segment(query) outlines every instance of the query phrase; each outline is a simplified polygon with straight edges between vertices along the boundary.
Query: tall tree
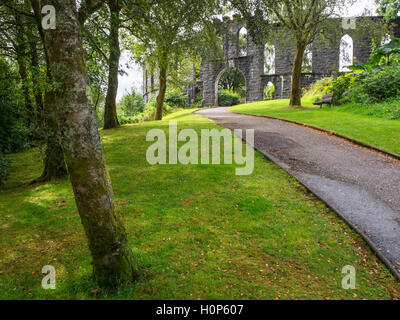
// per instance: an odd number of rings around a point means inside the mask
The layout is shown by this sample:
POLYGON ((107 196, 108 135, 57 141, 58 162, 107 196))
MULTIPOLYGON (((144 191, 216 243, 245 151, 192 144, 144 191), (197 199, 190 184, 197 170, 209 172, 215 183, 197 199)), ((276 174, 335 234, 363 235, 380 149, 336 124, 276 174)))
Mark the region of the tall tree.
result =
POLYGON ((27 112, 27 124, 29 128, 31 140, 35 145, 39 144, 46 144, 46 149, 44 159, 44 167, 42 175, 31 183, 50 181, 65 176, 67 173, 64 158, 59 140, 58 127, 53 110, 54 104, 51 91, 48 86, 43 84, 51 80, 49 75, 46 49, 44 45, 43 32, 41 22, 41 10, 38 0, 16 0, 10 1, 0 0, 0 7, 3 13, 7 14, 7 10, 14 19, 6 19, 4 24, 0 30, 1 39, 5 39, 5 43, 11 46, 3 48, 9 52, 9 57, 19 65, 19 72, 21 79, 21 86, 23 90, 27 112), (6 28, 8 24, 15 27, 11 28, 6 28))
POLYGON ((254 29, 267 27, 269 31, 274 28, 271 24, 279 23, 285 33, 290 34, 296 45, 296 51, 293 63, 290 104, 292 106, 301 106, 301 75, 305 52, 308 45, 313 42, 323 23, 330 17, 334 15, 337 9, 349 4, 353 1, 337 0, 239 0, 231 0, 233 7, 242 13, 249 22, 249 27, 254 29))
MULTIPOLYGON (((33 183, 51 181, 61 178, 67 175, 67 169, 65 164, 63 151, 61 146, 60 137, 60 131, 57 120, 56 107, 55 105, 56 101, 56 92, 51 88, 46 88, 43 93, 44 97, 43 108, 42 106, 43 111, 41 115, 41 121, 45 132, 46 146, 43 171, 41 176, 33 181, 33 183)), ((45 61, 47 82, 52 83, 52 75, 50 71, 50 63, 44 37, 44 31, 42 27, 41 12, 40 4, 39 0, 30 0, 32 9, 43 46, 45 61)))
POLYGON ((196 33, 202 28, 202 24, 213 16, 219 8, 219 1, 215 0, 182 0, 178 1, 174 0, 165 0, 161 1, 155 0, 124 0, 124 6, 127 17, 130 18, 128 26, 133 35, 140 40, 145 48, 145 54, 151 56, 152 60, 156 62, 158 70, 158 82, 159 88, 157 98, 155 120, 161 120, 163 107, 167 85, 167 79, 171 65, 171 60, 179 60, 177 57, 187 54, 189 48, 195 45, 196 33))
POLYGON ((109 67, 108 86, 104 111, 104 129, 108 129, 118 127, 119 125, 116 108, 116 100, 118 88, 119 63, 121 54, 119 41, 120 17, 120 13, 122 8, 121 4, 121 0, 108 0, 107 2, 110 12, 110 20, 109 43, 109 56, 108 63, 109 67))
POLYGON ((42 0, 41 5, 53 5, 57 13, 57 25, 55 30, 45 30, 45 42, 48 52, 51 71, 54 81, 59 84, 56 99, 56 111, 61 131, 61 141, 80 217, 87 236, 91 253, 95 278, 100 286, 116 286, 123 282, 136 280, 139 274, 139 269, 132 251, 128 245, 128 238, 122 221, 114 206, 114 198, 110 179, 106 168, 95 115, 87 96, 88 83, 81 37, 81 26, 101 1, 91 0, 83 1, 78 12, 76 0, 42 0))

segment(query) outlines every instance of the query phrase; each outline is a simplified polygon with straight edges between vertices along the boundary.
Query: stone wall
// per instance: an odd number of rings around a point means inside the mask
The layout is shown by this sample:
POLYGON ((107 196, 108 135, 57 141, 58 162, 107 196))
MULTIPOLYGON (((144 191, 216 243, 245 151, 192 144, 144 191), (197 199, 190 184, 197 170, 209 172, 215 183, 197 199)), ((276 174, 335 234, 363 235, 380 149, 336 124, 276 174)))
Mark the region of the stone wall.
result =
MULTIPOLYGON (((295 45, 288 35, 283 34, 277 27, 276 31, 277 35, 275 43, 275 75, 264 75, 264 46, 255 44, 248 34, 247 45, 247 56, 241 58, 238 45, 239 32, 246 25, 239 19, 235 17, 233 19, 223 18, 223 25, 226 31, 224 38, 224 61, 203 61, 201 68, 201 87, 204 106, 218 106, 218 82, 223 73, 230 68, 236 68, 242 72, 246 80, 246 102, 250 102, 263 100, 265 87, 270 81, 275 87, 275 99, 289 98, 291 89, 291 75, 293 62, 295 54, 295 45)), ((340 42, 343 36, 347 34, 353 39, 353 54, 357 63, 363 63, 370 58, 373 35, 371 31, 363 27, 365 22, 374 21, 379 24, 382 18, 358 18, 354 24, 354 20, 336 19, 330 19, 326 27, 324 39, 318 35, 312 45, 312 73, 302 74, 301 82, 304 88, 324 77, 339 75, 340 42)), ((395 21, 394 35, 400 38, 400 18, 395 21)))

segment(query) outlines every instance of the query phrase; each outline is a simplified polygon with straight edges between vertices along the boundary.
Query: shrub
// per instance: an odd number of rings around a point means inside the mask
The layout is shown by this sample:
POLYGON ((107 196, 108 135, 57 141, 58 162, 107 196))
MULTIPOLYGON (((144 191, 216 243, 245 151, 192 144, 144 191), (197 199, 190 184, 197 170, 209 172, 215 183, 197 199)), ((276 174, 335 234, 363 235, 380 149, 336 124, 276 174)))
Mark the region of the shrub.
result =
POLYGON ((166 104, 172 107, 182 108, 186 108, 187 106, 187 101, 188 97, 185 95, 177 91, 173 90, 169 91, 167 91, 165 101, 166 104))
POLYGON ((219 106, 232 106, 240 104, 240 96, 237 94, 231 91, 227 90, 220 90, 218 93, 218 102, 219 106))
POLYGON ((359 78, 359 74, 355 73, 350 73, 345 75, 344 75, 337 78, 333 80, 332 87, 332 92, 334 95, 334 103, 338 105, 340 101, 344 95, 348 93, 349 89, 353 87, 360 80, 359 78))
POLYGON ((306 89, 304 91, 303 96, 311 96, 316 97, 320 99, 325 95, 332 93, 333 85, 332 87, 333 82, 333 78, 331 77, 327 77, 319 80, 312 84, 306 89))
POLYGON ((138 93, 137 94, 133 88, 131 94, 124 95, 118 105, 118 109, 122 112, 123 116, 127 117, 131 117, 143 112, 145 107, 145 103, 144 103, 142 95, 138 93))

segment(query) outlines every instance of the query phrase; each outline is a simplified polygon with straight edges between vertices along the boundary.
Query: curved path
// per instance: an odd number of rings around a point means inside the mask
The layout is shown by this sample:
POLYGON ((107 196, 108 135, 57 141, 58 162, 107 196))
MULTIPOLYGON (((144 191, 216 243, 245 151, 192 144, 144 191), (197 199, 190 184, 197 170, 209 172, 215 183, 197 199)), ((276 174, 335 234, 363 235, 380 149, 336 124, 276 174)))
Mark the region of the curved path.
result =
POLYGON ((335 137, 307 128, 277 120, 231 113, 227 108, 197 110, 196 114, 209 118, 224 127, 231 129, 255 129, 255 148, 280 166, 304 185, 334 210, 364 237, 378 255, 400 280, 400 161, 390 158, 378 153, 355 145, 342 139, 335 137))

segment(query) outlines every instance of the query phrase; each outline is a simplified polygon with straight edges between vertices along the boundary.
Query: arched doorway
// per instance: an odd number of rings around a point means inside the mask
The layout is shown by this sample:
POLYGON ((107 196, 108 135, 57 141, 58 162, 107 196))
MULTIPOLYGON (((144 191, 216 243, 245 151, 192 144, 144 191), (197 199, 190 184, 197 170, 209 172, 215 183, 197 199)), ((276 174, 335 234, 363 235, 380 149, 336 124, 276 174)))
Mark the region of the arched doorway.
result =
POLYGON ((239 69, 235 68, 227 67, 222 70, 219 74, 216 79, 215 87, 216 97, 216 102, 217 106, 223 106, 234 105, 246 102, 246 80, 244 75, 239 69), (232 101, 232 104, 229 104, 229 101, 232 101))
POLYGON ((339 72, 346 72, 350 71, 348 67, 353 65, 354 55, 354 48, 353 39, 347 34, 341 38, 340 46, 339 65, 339 72))
POLYGON ((266 86, 265 85, 264 92, 264 100, 274 100, 275 96, 275 86, 270 80, 266 86))

